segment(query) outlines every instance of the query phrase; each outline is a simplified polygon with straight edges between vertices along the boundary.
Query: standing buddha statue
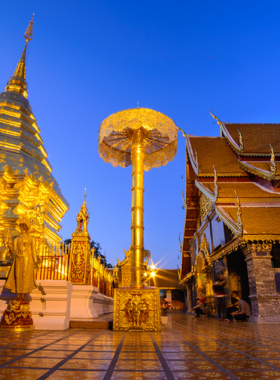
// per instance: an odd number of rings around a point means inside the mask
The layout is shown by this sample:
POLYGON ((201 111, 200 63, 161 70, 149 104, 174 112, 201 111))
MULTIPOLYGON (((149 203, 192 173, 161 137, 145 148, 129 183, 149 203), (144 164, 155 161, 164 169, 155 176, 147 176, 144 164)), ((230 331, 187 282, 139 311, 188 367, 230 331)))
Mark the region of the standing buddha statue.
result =
POLYGON ((32 329, 34 328, 32 316, 29 307, 29 303, 26 299, 26 294, 30 292, 37 287, 35 280, 35 268, 38 266, 35 245, 35 239, 29 235, 29 227, 30 227, 28 219, 24 217, 19 217, 17 223, 19 226, 21 235, 15 239, 14 246, 14 252, 15 256, 5 287, 18 295, 15 299, 10 301, 6 309, 3 314, 0 324, 0 329, 14 329, 21 330, 32 329))
POLYGON ((38 267, 35 245, 35 239, 29 235, 28 231, 30 226, 27 218, 19 218, 17 223, 19 226, 21 234, 18 238, 15 239, 14 246, 14 252, 15 256, 5 287, 11 290, 12 292, 17 294, 16 301, 25 301, 26 294, 30 292, 37 287, 35 280, 35 276, 34 269, 38 267))

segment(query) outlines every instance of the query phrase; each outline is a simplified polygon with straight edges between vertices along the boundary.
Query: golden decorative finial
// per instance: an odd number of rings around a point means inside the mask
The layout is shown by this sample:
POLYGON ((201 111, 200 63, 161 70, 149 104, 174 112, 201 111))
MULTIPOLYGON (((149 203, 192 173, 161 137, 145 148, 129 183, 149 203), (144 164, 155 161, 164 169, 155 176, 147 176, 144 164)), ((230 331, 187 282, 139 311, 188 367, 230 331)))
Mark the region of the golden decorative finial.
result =
POLYGON ((240 149, 243 151, 244 148, 242 135, 240 131, 241 130, 238 130, 239 136, 239 141, 240 149))
POLYGON ((214 181, 215 197, 215 204, 218 198, 218 192, 217 177, 217 173, 214 165, 213 164, 214 174, 214 181))
POLYGON ((195 158, 197 166, 198 166, 198 156, 196 148, 195 150, 195 158))
POLYGON ((210 110, 210 114, 213 118, 217 120, 218 125, 222 125, 222 123, 219 118, 211 113, 211 108, 210 110))
POLYGON ((183 190, 182 189, 182 194, 183 204, 183 208, 186 209, 187 209, 187 204, 186 199, 185 199, 183 190))
POLYGON ((181 133, 182 131, 183 137, 187 138, 185 137, 187 137, 187 134, 180 128, 176 125, 176 121, 175 124, 177 128, 181 133))
POLYGON ((238 236, 241 236, 243 233, 243 225, 241 217, 242 217, 242 213, 240 203, 240 201, 236 191, 235 192, 236 198, 237 214, 238 223, 239 229, 240 232, 238 236))
POLYGON ((86 198, 86 188, 85 186, 84 198, 86 198))
POLYGON ((182 248, 181 238, 180 237, 181 233, 180 231, 179 238, 180 251, 182 254, 183 246, 182 248))
POLYGON ((277 171, 277 167, 275 161, 275 156, 273 148, 271 144, 270 143, 271 153, 271 163, 270 167, 271 173, 271 178, 272 180, 275 176, 277 171))
POLYGON ((139 109, 139 102, 137 102, 137 109, 139 109))
POLYGON ((32 18, 24 34, 24 37, 26 41, 27 42, 31 41, 33 37, 33 23, 34 15, 35 15, 33 12, 32 18))

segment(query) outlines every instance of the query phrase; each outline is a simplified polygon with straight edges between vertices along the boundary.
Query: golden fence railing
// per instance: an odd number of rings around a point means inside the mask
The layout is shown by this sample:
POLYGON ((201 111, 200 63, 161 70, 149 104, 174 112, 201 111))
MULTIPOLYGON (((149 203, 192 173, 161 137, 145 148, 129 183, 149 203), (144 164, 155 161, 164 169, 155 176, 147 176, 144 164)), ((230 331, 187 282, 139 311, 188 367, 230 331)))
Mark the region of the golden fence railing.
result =
MULTIPOLYGON (((63 244, 59 246, 48 244, 40 248, 38 259, 38 267, 36 271, 36 280, 68 280, 69 260, 68 260, 71 249, 70 245, 67 246, 63 244)), ((112 273, 101 264, 101 258, 92 257, 90 261, 90 271, 88 279, 88 284, 97 287, 100 293, 113 298, 113 278, 112 273)))
POLYGON ((39 258, 40 262, 38 265, 38 267, 36 275, 36 279, 39 280, 67 280, 68 270, 68 257, 55 255, 53 256, 42 256, 39 258))

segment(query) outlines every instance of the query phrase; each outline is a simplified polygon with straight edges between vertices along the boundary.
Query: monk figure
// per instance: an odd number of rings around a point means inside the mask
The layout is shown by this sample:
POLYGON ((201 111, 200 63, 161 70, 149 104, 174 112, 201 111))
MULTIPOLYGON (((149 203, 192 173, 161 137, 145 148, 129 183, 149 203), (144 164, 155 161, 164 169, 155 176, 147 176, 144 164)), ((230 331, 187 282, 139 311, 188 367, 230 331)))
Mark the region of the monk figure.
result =
POLYGON ((14 246, 14 252, 15 256, 5 287, 12 290, 12 292, 17 294, 16 300, 25 302, 25 298, 26 294, 30 292, 37 287, 35 280, 35 276, 34 269, 38 267, 35 245, 35 239, 31 237, 28 233, 29 227, 29 222, 26 218, 22 219, 22 218, 17 221, 19 226, 21 234, 18 238, 15 239, 14 246))

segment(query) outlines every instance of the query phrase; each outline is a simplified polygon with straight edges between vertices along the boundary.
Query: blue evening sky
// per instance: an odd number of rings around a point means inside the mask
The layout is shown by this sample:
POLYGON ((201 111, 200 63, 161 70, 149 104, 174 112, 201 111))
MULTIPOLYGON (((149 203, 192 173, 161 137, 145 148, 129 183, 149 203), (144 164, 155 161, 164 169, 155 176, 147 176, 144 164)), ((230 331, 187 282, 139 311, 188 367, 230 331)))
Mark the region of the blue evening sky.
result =
MULTIPOLYGON (((189 134, 216 136, 220 132, 209 113, 210 108, 220 119, 232 122, 279 122, 280 74, 280 1, 155 1, 93 0, 71 1, 35 0, 21 1, 2 1, 0 28, 0 89, 4 90, 7 79, 11 76, 24 46, 23 35, 34 11, 34 39, 29 43, 27 62, 27 79, 29 86, 29 100, 38 122, 54 175, 59 184, 63 194, 70 204, 70 208, 63 220, 61 234, 63 239, 70 238, 76 226, 75 217, 83 201, 84 186, 87 186, 87 200, 91 215, 89 230, 92 239, 100 243, 109 261, 114 265, 116 257, 123 258, 123 250, 130 247, 131 168, 114 168, 98 156, 98 130, 101 123, 107 116, 121 110, 136 107, 137 102, 143 107, 154 109, 167 115, 189 134)), ((145 248, 151 250, 154 261, 169 269, 180 265, 178 236, 185 226, 181 192, 185 187, 185 145, 183 136, 179 134, 177 157, 166 166, 145 173, 145 248)))

